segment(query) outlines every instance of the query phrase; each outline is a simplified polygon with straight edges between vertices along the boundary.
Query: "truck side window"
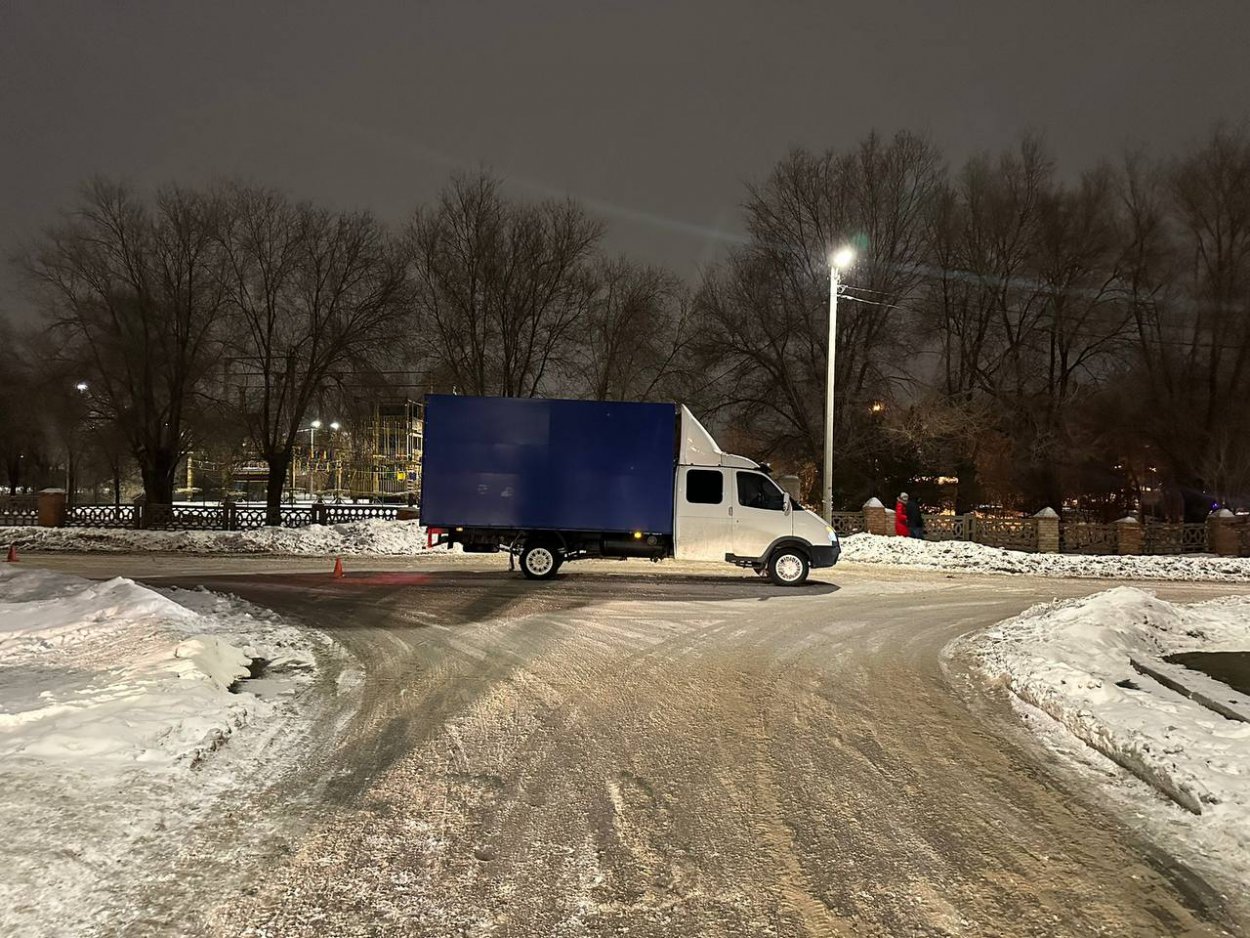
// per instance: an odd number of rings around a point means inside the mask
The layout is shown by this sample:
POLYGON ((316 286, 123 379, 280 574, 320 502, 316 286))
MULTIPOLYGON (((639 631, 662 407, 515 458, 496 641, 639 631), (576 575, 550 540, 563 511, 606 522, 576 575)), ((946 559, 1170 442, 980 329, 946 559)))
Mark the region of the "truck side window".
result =
POLYGON ((686 482, 686 496, 687 502, 695 504, 720 504, 723 499, 723 473, 718 470, 692 470, 687 471, 686 482))
POLYGON ((757 473, 739 471, 737 475, 737 484, 738 502, 740 506, 780 511, 784 510, 784 495, 776 485, 767 477, 757 473))

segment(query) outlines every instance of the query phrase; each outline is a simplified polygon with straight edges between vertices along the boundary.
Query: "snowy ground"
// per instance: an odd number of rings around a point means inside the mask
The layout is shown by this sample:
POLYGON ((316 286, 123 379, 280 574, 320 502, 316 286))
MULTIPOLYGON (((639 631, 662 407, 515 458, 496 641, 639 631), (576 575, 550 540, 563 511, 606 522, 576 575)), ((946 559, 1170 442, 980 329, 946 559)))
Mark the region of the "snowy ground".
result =
POLYGON ((989 630, 957 641, 949 651, 967 651, 990 680, 1003 682, 1027 706, 1019 708, 1029 724, 1044 731, 1031 708, 1039 709, 1077 738, 1168 796, 1179 806, 1166 819, 1167 834, 1180 841, 1225 880, 1250 888, 1250 723, 1229 719, 1143 675, 1131 665, 1131 659, 1171 675, 1185 675, 1184 683, 1212 693, 1221 702, 1250 715, 1250 701, 1228 687, 1161 661, 1165 655, 1189 651, 1250 651, 1250 596, 1237 596, 1191 604, 1170 604, 1141 589, 1120 587, 1084 598, 1039 605, 989 630))
POLYGON ((842 540, 842 559, 856 563, 883 564, 974 573, 995 573, 1038 576, 1146 580, 1250 582, 1250 558, 1233 558, 1208 555, 1161 555, 1139 556, 1056 554, 1031 553, 1001 549, 964 541, 927 541, 902 537, 856 534, 842 540))
POLYGON ((246 789, 287 767, 302 725, 299 699, 316 672, 315 637, 245 603, 206 592, 156 592, 121 577, 102 583, 12 564, 0 567, 0 792, 0 933, 7 935, 80 934, 91 930, 120 931, 130 914, 119 899, 129 887, 163 872, 151 859, 246 789), (264 681, 238 684, 261 659, 269 663, 264 681))
MULTIPOLYGON (((427 552, 426 529, 416 521, 371 520, 333 525, 314 525, 298 528, 268 528, 239 532, 211 531, 149 531, 128 529, 78 528, 0 527, 0 547, 12 543, 19 550, 131 552, 178 552, 212 554, 259 553, 263 554, 332 556, 337 555, 410 555, 427 552)), ((450 553, 445 547, 435 547, 440 554, 450 553)))

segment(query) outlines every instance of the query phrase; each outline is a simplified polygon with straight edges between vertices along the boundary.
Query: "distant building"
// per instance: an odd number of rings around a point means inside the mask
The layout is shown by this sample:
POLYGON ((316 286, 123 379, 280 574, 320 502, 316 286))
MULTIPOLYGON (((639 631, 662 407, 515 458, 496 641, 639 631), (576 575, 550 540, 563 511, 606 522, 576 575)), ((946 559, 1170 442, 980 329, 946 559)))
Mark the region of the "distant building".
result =
POLYGON ((345 496, 392 502, 416 500, 420 493, 420 474, 423 443, 423 409, 420 403, 406 398, 401 401, 375 402, 372 407, 370 419, 362 426, 349 432, 350 448, 344 463, 346 487, 345 496))
MULTIPOLYGON (((359 416, 333 420, 317 419, 308 421, 296 438, 285 496, 286 500, 367 501, 396 503, 415 502, 420 496, 420 469, 423 440, 422 404, 411 399, 363 401, 354 409, 359 416)), ((262 501, 265 495, 269 467, 246 446, 227 453, 196 452, 187 457, 185 497, 218 498, 228 495, 242 501, 262 501)))

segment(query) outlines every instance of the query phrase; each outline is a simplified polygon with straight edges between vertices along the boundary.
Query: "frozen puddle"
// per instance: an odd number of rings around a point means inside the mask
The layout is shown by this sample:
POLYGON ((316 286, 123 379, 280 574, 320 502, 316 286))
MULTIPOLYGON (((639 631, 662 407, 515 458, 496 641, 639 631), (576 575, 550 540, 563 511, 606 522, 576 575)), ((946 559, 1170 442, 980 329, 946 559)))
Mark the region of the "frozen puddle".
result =
POLYGON ((1162 660, 1204 674, 1216 681, 1227 685, 1242 694, 1250 695, 1250 651, 1222 651, 1218 652, 1188 652, 1169 655, 1162 660))
POLYGON ((302 661, 279 660, 275 661, 261 657, 254 657, 248 665, 248 676, 237 679, 227 688, 232 694, 248 693, 264 699, 292 695, 306 686, 311 670, 307 663, 302 661))

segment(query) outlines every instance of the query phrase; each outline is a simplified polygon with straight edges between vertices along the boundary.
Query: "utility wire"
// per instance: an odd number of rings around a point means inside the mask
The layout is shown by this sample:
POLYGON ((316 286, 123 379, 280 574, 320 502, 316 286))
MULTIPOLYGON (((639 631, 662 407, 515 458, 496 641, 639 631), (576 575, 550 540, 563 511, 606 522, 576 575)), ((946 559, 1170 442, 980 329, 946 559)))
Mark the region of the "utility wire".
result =
MULTIPOLYGON (((1185 339, 1169 340, 1141 334, 1140 330, 1132 329, 1121 337, 1127 341, 1149 343, 1162 347, 1180 347, 1213 349, 1238 352, 1244 348, 1244 344, 1227 344, 1210 341, 1185 339)), ((849 295, 840 294, 840 298, 865 305, 908 312, 921 316, 926 314, 912 307, 902 305, 883 303, 849 295)), ((1083 331, 1058 329, 1057 331, 1066 336, 1104 340, 1110 340, 1118 336, 1083 331)), ((1157 324, 1159 328, 1185 329, 1184 324, 1157 324)))

